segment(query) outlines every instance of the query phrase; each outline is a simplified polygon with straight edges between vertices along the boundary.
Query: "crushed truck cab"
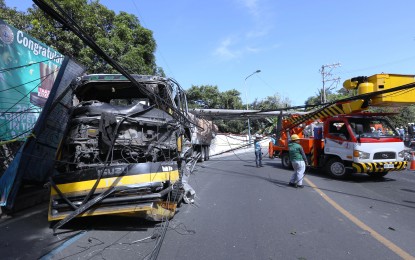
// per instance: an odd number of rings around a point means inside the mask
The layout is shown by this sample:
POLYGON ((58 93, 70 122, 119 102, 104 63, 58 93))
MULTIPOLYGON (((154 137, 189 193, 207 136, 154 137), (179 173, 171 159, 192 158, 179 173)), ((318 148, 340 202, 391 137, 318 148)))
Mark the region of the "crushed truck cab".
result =
MULTIPOLYGON (((161 221, 172 217, 183 195, 182 177, 186 167, 186 159, 181 152, 186 125, 173 117, 173 113, 159 104, 152 102, 149 97, 122 75, 110 74, 95 74, 84 76, 74 83, 74 105, 71 109, 68 125, 57 153, 56 163, 50 180, 51 190, 48 219, 52 221, 61 220, 59 226, 76 217, 81 217, 110 214, 137 215, 149 220, 161 221)), ((133 75, 140 86, 158 97, 174 101, 171 106, 180 111, 187 107, 186 101, 183 90, 172 81, 162 77, 142 75, 133 75)))

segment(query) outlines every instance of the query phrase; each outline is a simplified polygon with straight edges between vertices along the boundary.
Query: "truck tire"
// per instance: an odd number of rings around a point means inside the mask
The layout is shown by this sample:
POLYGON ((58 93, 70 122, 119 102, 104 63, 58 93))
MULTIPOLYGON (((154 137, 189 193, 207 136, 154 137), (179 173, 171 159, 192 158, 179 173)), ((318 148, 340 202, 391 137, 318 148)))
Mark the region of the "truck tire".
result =
POLYGON ((203 147, 205 148, 205 161, 208 161, 210 158, 210 147, 208 146, 203 147))
POLYGON ((344 179, 349 176, 349 174, 342 160, 338 158, 330 158, 325 166, 325 171, 332 177, 336 179, 344 179))
POLYGON ((205 150, 203 146, 199 147, 201 148, 200 151, 200 155, 199 162, 204 162, 205 160, 205 150))
POLYGON ((288 169, 292 169, 292 165, 290 160, 289 155, 288 153, 282 153, 281 158, 281 163, 283 167, 283 168, 288 169))

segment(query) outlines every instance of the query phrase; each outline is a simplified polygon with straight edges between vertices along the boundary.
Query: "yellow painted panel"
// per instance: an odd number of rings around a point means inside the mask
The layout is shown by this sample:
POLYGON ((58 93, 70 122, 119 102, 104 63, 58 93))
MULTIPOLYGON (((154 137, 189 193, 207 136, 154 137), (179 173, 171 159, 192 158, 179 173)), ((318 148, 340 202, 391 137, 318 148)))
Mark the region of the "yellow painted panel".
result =
MULTIPOLYGON (((128 185, 145 183, 152 182, 159 182, 169 180, 173 182, 179 180, 179 174, 178 170, 174 170, 176 171, 151 173, 145 174, 131 175, 119 177, 105 178, 100 180, 97 189, 103 189, 108 188, 112 186, 123 186, 128 185)), ((62 184, 57 185, 60 191, 65 194, 66 193, 87 191, 92 188, 96 181, 95 178, 94 180, 82 181, 72 183, 62 184)), ((51 192, 52 196, 58 194, 52 187, 51 192)))
POLYGON ((360 99, 358 100, 353 101, 343 104, 342 103, 342 108, 345 114, 348 114, 361 111, 363 110, 362 107, 364 100, 360 99))
MULTIPOLYGON (((415 75, 391 74, 376 74, 368 78, 369 83, 373 84, 373 87, 368 87, 364 84, 368 83, 361 83, 358 88, 358 94, 373 93, 371 92, 386 90, 401 86, 415 82, 415 75)), ((371 106, 402 106, 415 103, 415 88, 410 89, 403 90, 396 92, 392 92, 379 95, 372 99, 371 106)))

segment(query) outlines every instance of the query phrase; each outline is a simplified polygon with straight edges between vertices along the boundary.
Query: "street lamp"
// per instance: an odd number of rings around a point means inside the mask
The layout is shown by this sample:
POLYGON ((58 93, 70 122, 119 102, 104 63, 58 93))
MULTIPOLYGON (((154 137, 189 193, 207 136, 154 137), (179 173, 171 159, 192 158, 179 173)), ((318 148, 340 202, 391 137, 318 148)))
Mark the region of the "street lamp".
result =
MULTIPOLYGON (((248 110, 248 93, 247 95, 248 90, 246 82, 248 78, 257 73, 261 72, 261 70, 257 70, 245 78, 244 85, 245 85, 246 105, 246 110, 248 110)), ((251 144, 251 137, 250 124, 250 120, 248 115, 248 133, 249 141, 248 146, 252 145, 251 144)))

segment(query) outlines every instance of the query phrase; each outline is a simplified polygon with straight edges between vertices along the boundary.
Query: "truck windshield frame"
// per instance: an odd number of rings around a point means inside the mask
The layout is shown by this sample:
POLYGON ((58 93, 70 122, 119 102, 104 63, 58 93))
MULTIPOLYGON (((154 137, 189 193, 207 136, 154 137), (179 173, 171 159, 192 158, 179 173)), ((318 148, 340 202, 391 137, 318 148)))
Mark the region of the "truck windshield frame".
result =
POLYGON ((350 126, 355 137, 364 138, 378 138, 376 139, 385 138, 399 138, 399 133, 395 129, 389 122, 389 121, 384 118, 380 118, 376 117, 372 118, 368 117, 360 118, 348 118, 348 122, 350 126))

